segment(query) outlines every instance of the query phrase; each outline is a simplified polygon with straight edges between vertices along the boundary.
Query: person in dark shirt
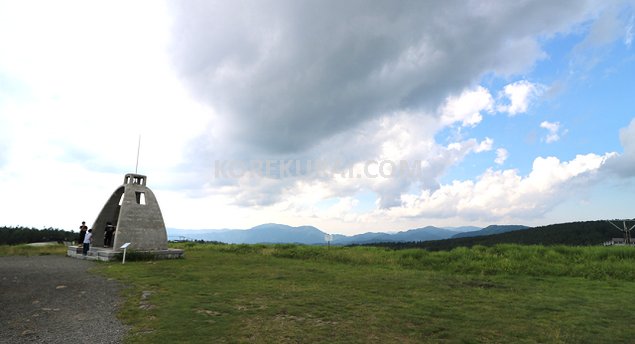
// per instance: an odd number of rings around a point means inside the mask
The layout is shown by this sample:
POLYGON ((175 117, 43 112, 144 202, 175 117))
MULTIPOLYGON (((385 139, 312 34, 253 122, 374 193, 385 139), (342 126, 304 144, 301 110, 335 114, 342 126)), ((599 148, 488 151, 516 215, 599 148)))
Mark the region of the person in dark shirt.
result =
POLYGON ((78 228, 80 229, 79 233, 78 244, 81 245, 83 244, 86 233, 88 229, 88 228, 85 223, 85 221, 82 221, 82 223, 80 227, 78 228))
POLYGON ((107 222, 104 233, 104 247, 110 247, 112 244, 115 230, 116 230, 115 226, 113 226, 111 222, 107 222))

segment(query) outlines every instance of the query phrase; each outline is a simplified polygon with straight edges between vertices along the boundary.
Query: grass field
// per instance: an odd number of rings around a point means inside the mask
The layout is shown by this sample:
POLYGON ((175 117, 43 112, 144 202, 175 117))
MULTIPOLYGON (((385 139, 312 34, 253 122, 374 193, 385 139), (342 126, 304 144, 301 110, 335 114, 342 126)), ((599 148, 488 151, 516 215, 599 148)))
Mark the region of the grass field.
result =
POLYGON ((186 249, 186 259, 166 261, 145 261, 98 264, 97 272, 120 280, 131 287, 125 289, 126 302, 120 317, 134 327, 127 340, 133 343, 179 342, 200 343, 246 342, 269 343, 323 342, 330 343, 498 342, 505 343, 609 343, 632 342, 635 330, 632 325, 635 303, 631 302, 635 288, 635 249, 613 247, 550 247, 505 245, 488 248, 457 249, 449 252, 428 252, 420 250, 391 251, 378 248, 356 247, 318 247, 287 245, 190 245, 179 246, 186 249))
MULTIPOLYGON (((186 251, 186 259, 159 261, 127 261, 125 265, 115 262, 97 264, 93 272, 118 279, 128 286, 124 291, 125 302, 119 317, 132 328, 126 342, 135 343, 176 342, 193 343, 227 342, 284 343, 308 342, 343 343, 405 343, 428 342, 471 343, 487 342, 512 343, 631 343, 635 334, 632 324, 635 305, 631 300, 635 291, 635 249, 624 247, 553 247, 506 245, 491 247, 460 248, 447 252, 429 252, 417 249, 396 251, 370 247, 321 247, 286 245, 220 245, 180 244, 186 251)), ((20 245, 0 247, 0 255, 32 255, 65 254, 64 245, 37 247, 20 245)))
POLYGON ((61 255, 65 255, 67 251, 67 247, 62 244, 41 246, 33 246, 24 244, 22 245, 0 245, 0 256, 13 256, 11 255, 28 256, 50 255, 52 254, 61 255))

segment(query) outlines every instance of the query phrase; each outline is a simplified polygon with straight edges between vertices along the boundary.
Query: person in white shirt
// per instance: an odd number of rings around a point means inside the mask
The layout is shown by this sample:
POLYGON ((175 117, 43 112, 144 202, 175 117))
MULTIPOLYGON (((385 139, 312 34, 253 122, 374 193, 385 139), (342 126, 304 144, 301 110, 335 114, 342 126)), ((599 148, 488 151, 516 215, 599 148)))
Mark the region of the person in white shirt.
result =
POLYGON ((83 255, 85 256, 89 250, 90 246, 90 244, 92 241, 92 229, 89 229, 86 233, 86 234, 83 241, 83 255))

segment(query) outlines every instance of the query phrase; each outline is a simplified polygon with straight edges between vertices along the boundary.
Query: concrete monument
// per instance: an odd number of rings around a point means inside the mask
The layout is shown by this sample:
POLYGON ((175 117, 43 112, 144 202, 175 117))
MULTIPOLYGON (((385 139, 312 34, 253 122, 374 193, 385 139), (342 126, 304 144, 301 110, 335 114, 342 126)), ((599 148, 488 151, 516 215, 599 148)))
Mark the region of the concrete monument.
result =
POLYGON ((167 234, 161 211, 153 192, 146 186, 147 176, 129 173, 125 175, 123 184, 115 190, 102 209, 93 225, 94 246, 103 247, 106 224, 110 221, 116 228, 114 234, 113 247, 117 248, 127 242, 131 242, 131 248, 138 250, 167 250, 167 234))
MULTIPOLYGON (((167 249, 167 233, 162 214, 155 195, 146 185, 147 176, 130 173, 125 175, 123 184, 116 189, 105 204, 91 227, 93 231, 93 239, 90 256, 97 256, 96 259, 109 260, 119 252, 118 248, 126 243, 130 243, 128 250, 141 251, 147 254, 152 254, 159 258, 175 258, 183 256, 183 250, 167 249), (104 240, 106 235, 106 228, 109 223, 115 226, 115 230, 110 241, 113 247, 105 247, 104 240)), ((74 256, 69 248, 69 255, 74 256)))

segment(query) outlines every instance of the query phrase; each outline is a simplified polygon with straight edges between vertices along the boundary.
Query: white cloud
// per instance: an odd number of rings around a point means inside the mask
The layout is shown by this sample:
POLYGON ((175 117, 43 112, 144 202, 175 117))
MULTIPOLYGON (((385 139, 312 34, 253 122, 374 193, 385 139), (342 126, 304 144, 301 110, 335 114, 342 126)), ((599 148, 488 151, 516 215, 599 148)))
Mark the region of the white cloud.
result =
POLYGON ((353 210, 359 204, 359 200, 352 197, 343 197, 338 200, 336 204, 326 209, 324 213, 325 217, 330 218, 337 219, 341 219, 346 222, 350 222, 355 221, 357 216, 353 210))
MULTIPOLYGON (((547 136, 544 139, 546 143, 552 143, 557 141, 560 140, 561 136, 561 126, 559 122, 552 122, 545 121, 541 122, 540 127, 546 129, 548 132, 547 136)), ((562 134, 566 134, 566 130, 562 132, 562 134)))
POLYGON ((2 169, 3 165, 8 162, 9 158, 9 143, 11 140, 10 133, 7 129, 7 124, 4 122, 2 117, 0 117, 0 169, 2 169))
POLYGON ((502 104, 498 105, 497 110, 500 112, 505 112, 512 116, 527 112, 531 101, 543 94, 545 86, 535 83, 530 82, 525 80, 521 80, 505 86, 498 98, 507 98, 509 103, 507 104, 502 104))
POLYGON ((436 142, 435 135, 444 127, 439 119, 429 115, 408 113, 403 113, 398 115, 388 116, 365 124, 352 133, 336 135, 303 155, 280 155, 280 159, 308 159, 325 162, 331 166, 338 164, 341 169, 326 175, 302 174, 280 179, 255 179, 246 175, 242 178, 226 180, 213 180, 208 193, 221 192, 231 198, 234 203, 247 206, 269 206, 300 195, 311 199, 319 195, 321 199, 336 197, 345 197, 359 192, 370 191, 377 195, 380 207, 390 207, 399 205, 401 194, 412 187, 434 189, 438 188, 438 179, 452 166, 460 162, 468 154, 492 150, 493 141, 490 137, 479 141, 473 138, 452 142, 444 146, 436 142), (407 163, 409 168, 414 169, 415 165, 419 166, 418 173, 409 173, 384 177, 378 173, 379 163, 389 166, 400 166, 403 162, 407 163), (307 189, 306 184, 319 186, 320 192, 313 188, 307 189), (376 164, 367 164, 373 160, 376 164))
POLYGON ((473 127, 482 121, 481 111, 492 112, 494 101, 489 91, 482 86, 478 86, 475 90, 464 90, 458 97, 448 97, 440 109, 441 119, 441 123, 445 125, 450 125, 456 122, 461 122, 462 126, 469 126, 473 127))
POLYGON ((620 142, 624 150, 625 154, 635 154, 635 118, 631 120, 631 121, 627 127, 620 129, 619 134, 620 142))
POLYGON ((623 154, 616 154, 607 164, 607 169, 614 172, 623 177, 630 177, 635 176, 635 119, 632 119, 628 126, 619 130, 620 142, 623 148, 623 154))
POLYGON ((504 148, 498 148, 496 151, 496 156, 495 163, 499 165, 502 165, 506 161, 509 156, 509 155, 508 151, 504 148))
POLYGON ((395 218, 405 216, 431 218, 458 217, 468 221, 482 220, 495 221, 505 218, 523 218, 540 217, 578 188, 585 188, 610 155, 600 156, 593 154, 577 155, 572 161, 562 162, 554 157, 540 158, 535 159, 531 173, 523 177, 515 170, 495 170, 489 169, 475 180, 454 181, 453 183, 443 185, 436 191, 425 190, 420 194, 410 194, 402 196, 403 206, 379 212, 377 216, 389 216, 395 218))
POLYGON ((178 178, 175 168, 183 159, 183 154, 192 137, 201 132, 212 115, 210 110, 193 101, 172 72, 166 50, 168 38, 169 20, 166 7, 150 2, 91 4, 79 1, 61 1, 54 4, 41 2, 35 7, 32 2, 0 3, 0 41, 3 47, 0 58, 0 188, 6 196, 1 203, 4 225, 51 225, 73 229, 80 217, 89 222, 127 172, 134 172, 138 134, 142 136, 139 173, 150 173, 148 184, 156 190, 178 178))
POLYGON ((79 1, 61 1, 55 4, 41 2, 35 11, 31 3, 0 3, 0 40, 3 44, 3 52, 0 56, 0 76, 12 81, 7 85, 0 85, 0 119, 9 132, 24 133, 24 137, 14 136, 11 145, 16 156, 28 156, 29 152, 52 150, 61 159, 74 162, 80 161, 99 170, 128 170, 134 167, 137 137, 142 134, 141 167, 174 165, 180 160, 183 150, 192 136, 200 132, 209 119, 210 111, 201 105, 194 103, 169 68, 169 59, 166 53, 169 28, 167 8, 150 2, 95 4, 89 4, 79 1), (140 17, 145 18, 142 26, 138 21, 140 17))
POLYGON ((494 142, 491 138, 487 137, 487 138, 479 143, 477 147, 474 148, 474 151, 477 153, 488 151, 489 151, 492 149, 493 143, 494 142))

